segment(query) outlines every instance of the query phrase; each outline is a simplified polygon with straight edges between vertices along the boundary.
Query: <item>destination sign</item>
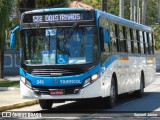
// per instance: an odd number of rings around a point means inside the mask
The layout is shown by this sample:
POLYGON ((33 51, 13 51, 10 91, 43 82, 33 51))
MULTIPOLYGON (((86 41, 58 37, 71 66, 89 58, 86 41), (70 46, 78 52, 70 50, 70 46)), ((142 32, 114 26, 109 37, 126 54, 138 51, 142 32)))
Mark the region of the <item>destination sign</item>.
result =
POLYGON ((82 18, 81 19, 82 15, 81 17, 80 13, 74 13, 70 14, 55 14, 51 15, 53 14, 45 15, 36 15, 32 16, 33 23, 34 22, 48 22, 63 21, 72 21, 81 20, 82 18))
POLYGON ((28 13, 24 14, 23 21, 23 23, 37 23, 52 22, 56 22, 71 21, 75 21, 88 20, 92 20, 93 22, 94 18, 94 14, 93 11, 88 11, 72 12, 74 11, 70 12, 66 11, 68 12, 51 12, 45 13, 47 12, 43 13, 45 12, 39 13, 31 13, 33 14, 28 13))

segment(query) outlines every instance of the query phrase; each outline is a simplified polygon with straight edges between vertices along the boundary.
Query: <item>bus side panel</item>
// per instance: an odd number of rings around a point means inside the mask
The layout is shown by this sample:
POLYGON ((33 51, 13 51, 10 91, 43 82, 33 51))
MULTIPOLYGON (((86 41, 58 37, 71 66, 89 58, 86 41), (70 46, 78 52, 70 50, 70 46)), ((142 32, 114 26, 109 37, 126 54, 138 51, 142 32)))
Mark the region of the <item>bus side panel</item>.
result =
MULTIPOLYGON (((110 92, 111 80, 113 72, 112 71, 112 67, 110 67, 106 69, 101 78, 102 80, 102 89, 103 93, 102 97, 105 97, 110 96, 110 92)), ((111 66, 112 66, 112 65, 111 64, 111 66)))
POLYGON ((155 58, 148 57, 147 59, 146 57, 146 63, 145 76, 145 87, 152 83, 155 79, 155 71, 156 73, 155 68, 155 58))

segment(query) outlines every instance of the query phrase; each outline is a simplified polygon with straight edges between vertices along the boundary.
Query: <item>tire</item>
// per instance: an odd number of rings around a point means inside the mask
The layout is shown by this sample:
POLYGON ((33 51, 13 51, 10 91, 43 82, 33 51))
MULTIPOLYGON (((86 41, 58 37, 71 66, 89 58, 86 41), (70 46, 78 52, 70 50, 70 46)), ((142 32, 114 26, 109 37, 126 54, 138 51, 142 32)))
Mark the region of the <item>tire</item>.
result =
POLYGON ((115 79, 113 76, 112 78, 110 92, 110 96, 106 98, 104 98, 104 102, 106 107, 111 108, 115 107, 117 103, 117 88, 116 84, 115 79))
POLYGON ((51 109, 52 107, 53 101, 51 100, 39 100, 39 104, 42 109, 51 109))
POLYGON ((136 97, 140 98, 141 97, 144 95, 144 76, 142 72, 141 74, 140 87, 140 89, 135 92, 136 97))

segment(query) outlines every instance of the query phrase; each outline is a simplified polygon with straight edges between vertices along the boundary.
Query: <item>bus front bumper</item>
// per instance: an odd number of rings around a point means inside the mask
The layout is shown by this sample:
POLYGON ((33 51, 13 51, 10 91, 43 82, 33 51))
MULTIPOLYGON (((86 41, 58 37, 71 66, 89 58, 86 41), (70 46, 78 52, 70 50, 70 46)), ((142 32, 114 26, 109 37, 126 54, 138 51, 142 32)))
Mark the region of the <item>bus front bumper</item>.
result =
POLYGON ((74 94, 60 95, 56 95, 42 94, 38 94, 33 90, 29 88, 25 85, 24 84, 21 80, 20 83, 20 89, 21 97, 25 99, 46 99, 61 100, 74 100, 79 99, 92 98, 101 97, 102 95, 101 85, 99 81, 98 80, 89 85, 79 90, 78 93, 74 94))

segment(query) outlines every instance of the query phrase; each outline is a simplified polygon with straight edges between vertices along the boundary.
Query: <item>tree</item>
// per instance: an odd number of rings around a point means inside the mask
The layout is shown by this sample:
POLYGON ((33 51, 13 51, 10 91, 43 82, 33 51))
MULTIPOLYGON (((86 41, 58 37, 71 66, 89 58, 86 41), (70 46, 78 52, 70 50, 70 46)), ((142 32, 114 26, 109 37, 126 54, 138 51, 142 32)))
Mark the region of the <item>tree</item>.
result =
POLYGON ((0 0, 0 14, 1 18, 0 23, 1 27, 0 25, 0 78, 3 78, 3 71, 4 61, 3 63, 4 59, 4 50, 5 46, 6 32, 7 29, 9 24, 9 20, 12 8, 12 1, 10 0, 0 0))
POLYGON ((40 8, 53 7, 62 7, 67 5, 69 3, 67 2, 71 2, 67 0, 36 0, 36 8, 40 8))
POLYGON ((93 6, 93 8, 100 9, 102 9, 102 0, 82 0, 82 2, 91 6, 93 6))
POLYGON ((157 23, 157 19, 158 15, 157 17, 158 13, 158 1, 156 0, 147 0, 146 7, 146 25, 155 25, 153 24, 157 23))
POLYGON ((119 16, 123 18, 124 18, 124 0, 119 0, 119 16))
POLYGON ((142 24, 145 24, 146 22, 146 0, 142 0, 142 24))
POLYGON ((35 9, 35 0, 17 0, 20 13, 21 13, 25 11, 32 10, 30 9, 35 9))
POLYGON ((130 20, 135 21, 135 0, 130 0, 130 20))
POLYGON ((158 23, 160 23, 160 0, 158 0, 158 23))

